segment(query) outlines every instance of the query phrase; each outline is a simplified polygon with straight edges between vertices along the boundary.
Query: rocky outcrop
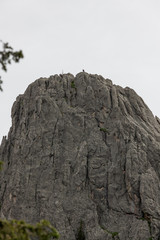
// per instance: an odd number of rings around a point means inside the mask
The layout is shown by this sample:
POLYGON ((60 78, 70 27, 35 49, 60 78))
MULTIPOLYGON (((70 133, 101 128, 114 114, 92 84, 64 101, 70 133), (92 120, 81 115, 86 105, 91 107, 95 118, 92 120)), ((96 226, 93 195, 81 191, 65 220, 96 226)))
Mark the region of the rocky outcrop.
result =
POLYGON ((42 219, 50 220, 60 233, 61 239, 70 240, 109 240, 113 239, 128 240, 139 240, 160 239, 160 119, 154 117, 141 98, 131 89, 113 85, 111 81, 98 75, 93 75, 82 72, 74 76, 70 74, 56 75, 46 78, 40 78, 30 85, 24 94, 17 97, 12 109, 12 125, 7 139, 4 137, 1 146, 0 159, 5 162, 1 174, 1 188, 0 192, 1 206, 1 217, 21 219, 34 223, 42 219))

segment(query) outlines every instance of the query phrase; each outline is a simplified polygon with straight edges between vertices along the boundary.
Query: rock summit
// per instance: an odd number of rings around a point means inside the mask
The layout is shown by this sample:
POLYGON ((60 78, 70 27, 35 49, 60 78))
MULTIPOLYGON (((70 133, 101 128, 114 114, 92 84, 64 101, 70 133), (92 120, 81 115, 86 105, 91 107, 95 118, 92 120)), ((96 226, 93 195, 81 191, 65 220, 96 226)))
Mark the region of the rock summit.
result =
POLYGON ((74 76, 70 74, 55 75, 48 78, 40 78, 30 85, 23 95, 18 96, 12 108, 12 124, 8 136, 3 138, 0 149, 0 158, 4 163, 0 178, 0 187, 1 217, 9 219, 23 219, 28 222, 34 223, 42 219, 50 220, 60 234, 60 240, 139 240, 160 239, 160 120, 154 116, 141 98, 131 89, 114 85, 111 80, 105 79, 101 76, 82 72, 74 76))

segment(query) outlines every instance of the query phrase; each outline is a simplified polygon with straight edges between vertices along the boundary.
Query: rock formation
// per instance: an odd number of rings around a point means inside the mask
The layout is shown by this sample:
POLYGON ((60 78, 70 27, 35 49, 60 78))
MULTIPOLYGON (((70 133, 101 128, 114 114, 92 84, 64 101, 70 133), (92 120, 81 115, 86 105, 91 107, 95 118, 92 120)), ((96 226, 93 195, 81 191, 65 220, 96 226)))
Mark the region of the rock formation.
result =
POLYGON ((42 219, 47 219, 55 226, 60 233, 60 240, 109 240, 113 239, 126 240, 139 240, 160 239, 160 120, 152 115, 152 113, 139 96, 130 88, 124 88, 112 84, 111 80, 105 79, 101 76, 82 72, 74 76, 70 74, 56 75, 46 78, 40 78, 30 85, 23 95, 18 96, 12 108, 12 126, 7 137, 3 138, 0 150, 0 158, 4 163, 1 179, 0 199, 1 203, 1 217, 9 219, 13 218, 26 220, 28 222, 34 223, 42 219))

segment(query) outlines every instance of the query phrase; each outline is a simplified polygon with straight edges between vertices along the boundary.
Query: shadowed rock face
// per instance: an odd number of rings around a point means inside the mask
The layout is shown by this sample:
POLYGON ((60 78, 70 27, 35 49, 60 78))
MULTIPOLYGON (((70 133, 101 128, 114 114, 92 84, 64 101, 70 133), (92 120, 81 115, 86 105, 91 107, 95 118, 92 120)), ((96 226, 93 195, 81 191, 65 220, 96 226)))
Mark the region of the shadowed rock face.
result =
POLYGON ((42 219, 50 220, 61 234, 61 240, 82 240, 77 237, 80 230, 85 234, 85 240, 109 240, 113 239, 128 240, 137 240, 160 239, 160 120, 154 117, 141 98, 130 88, 123 88, 113 85, 111 81, 98 75, 93 75, 82 72, 75 77, 71 74, 57 75, 37 80, 29 86, 24 94, 18 97, 12 108, 12 125, 7 139, 3 138, 0 151, 0 159, 5 162, 1 175, 1 188, 0 192, 1 210, 1 217, 22 219, 33 223, 42 219))

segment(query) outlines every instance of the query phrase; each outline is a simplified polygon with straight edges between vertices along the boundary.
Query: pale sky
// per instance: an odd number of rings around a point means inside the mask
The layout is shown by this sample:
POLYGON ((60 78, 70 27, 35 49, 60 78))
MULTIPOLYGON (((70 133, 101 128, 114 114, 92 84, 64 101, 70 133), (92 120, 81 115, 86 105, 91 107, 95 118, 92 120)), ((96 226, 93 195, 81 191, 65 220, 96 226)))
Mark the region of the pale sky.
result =
POLYGON ((159 92, 160 86, 160 0, 0 0, 0 38, 5 42, 9 42, 12 47, 16 50, 22 49, 26 57, 18 64, 13 63, 8 69, 7 74, 1 71, 0 75, 5 82, 2 86, 4 91, 0 93, 0 142, 3 135, 7 135, 11 124, 11 108, 16 98, 19 94, 23 94, 28 85, 40 77, 48 77, 51 75, 70 72, 75 75, 83 69, 89 73, 102 75, 105 78, 110 78, 114 83, 123 87, 129 86, 135 90, 143 99, 154 114, 160 117, 160 106, 159 108, 160 96, 159 92))

